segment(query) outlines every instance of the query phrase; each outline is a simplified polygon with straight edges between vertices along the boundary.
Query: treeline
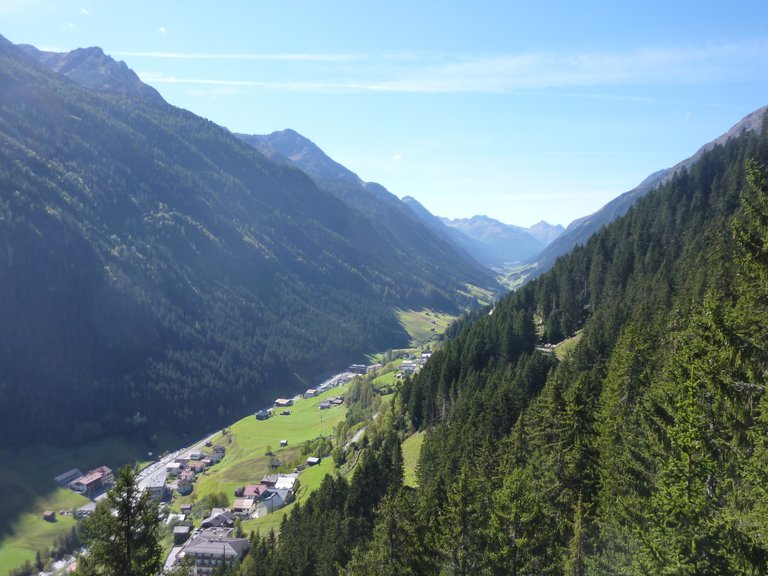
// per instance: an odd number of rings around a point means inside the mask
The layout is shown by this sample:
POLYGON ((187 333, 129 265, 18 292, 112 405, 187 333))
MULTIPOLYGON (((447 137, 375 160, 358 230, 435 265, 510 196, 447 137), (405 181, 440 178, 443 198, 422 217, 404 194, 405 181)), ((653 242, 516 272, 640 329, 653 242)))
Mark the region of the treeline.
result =
MULTIPOLYGON (((425 431, 416 492, 393 484, 377 505, 373 527, 351 541, 357 548, 306 568, 305 574, 707 574, 764 574, 768 569, 768 408, 765 391, 768 357, 768 174, 768 132, 745 134, 711 150, 695 165, 640 201, 629 213, 557 263, 553 270, 505 299, 463 329, 434 356, 418 376, 404 384, 392 404, 388 422, 401 438, 417 428, 425 431), (579 333, 581 339, 562 360, 534 349, 536 340, 555 342, 579 333)), ((269 543, 269 554, 301 554, 299 542, 317 544, 310 534, 295 535, 289 518, 278 541, 269 543)), ((336 524, 347 518, 336 507, 336 524)))

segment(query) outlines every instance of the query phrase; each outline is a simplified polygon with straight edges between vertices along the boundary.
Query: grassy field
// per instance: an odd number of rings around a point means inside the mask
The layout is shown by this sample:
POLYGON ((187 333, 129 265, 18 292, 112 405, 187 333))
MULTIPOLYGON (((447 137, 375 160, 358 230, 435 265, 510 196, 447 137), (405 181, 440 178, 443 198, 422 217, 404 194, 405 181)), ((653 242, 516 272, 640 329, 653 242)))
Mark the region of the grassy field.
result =
MULTIPOLYGON (((299 400, 290 409, 290 416, 281 416, 277 409, 274 416, 266 420, 258 420, 253 416, 246 417, 229 427, 226 435, 219 432, 212 441, 226 447, 226 456, 220 463, 208 470, 197 480, 194 492, 187 496, 175 496, 173 508, 177 509, 181 504, 191 502, 206 495, 224 492, 232 502, 234 488, 251 483, 258 484, 263 476, 269 472, 271 458, 287 464, 302 458, 300 454, 304 442, 318 437, 331 435, 338 423, 344 419, 346 412, 344 405, 321 411, 317 406, 321 400, 346 393, 346 385, 328 391, 314 398, 299 400), (288 440, 288 446, 280 448, 280 440, 288 440), (268 447, 273 455, 266 455, 268 447)), ((305 472, 300 476, 303 490, 305 479, 305 472)), ((315 474, 315 468, 307 469, 315 474)))
POLYGON ((319 465, 307 468, 301 473, 299 478, 300 486, 294 502, 283 508, 273 513, 266 516, 243 522, 243 528, 246 533, 259 531, 262 535, 266 534, 272 529, 278 535, 282 519, 285 515, 289 514, 297 502, 304 502, 308 496, 318 488, 321 484, 326 475, 335 473, 333 460, 329 457, 322 460, 319 465))
POLYGON ((398 310, 398 319, 411 337, 411 346, 416 347, 422 347, 426 346, 437 339, 457 317, 448 314, 425 310, 398 310))
POLYGON ((402 444, 402 449, 404 469, 404 485, 414 487, 418 487, 418 483, 416 475, 416 469, 424 439, 424 432, 418 432, 407 438, 402 444))
MULTIPOLYGON (((118 438, 110 438, 70 448, 43 446, 34 446, 11 450, 0 450, 0 459, 7 464, 0 468, 0 575, 4 576, 12 569, 20 566, 27 560, 34 561, 37 549, 44 551, 56 538, 69 532, 74 524, 72 517, 59 516, 56 523, 45 522, 40 516, 44 510, 60 511, 82 506, 88 503, 87 499, 57 486, 53 479, 57 475, 76 467, 85 472, 100 465, 106 465, 114 469, 126 462, 138 462, 147 460, 149 450, 159 451, 159 448, 118 438)), ((176 437, 167 436, 160 439, 158 445, 174 446, 181 441, 176 437)))
POLYGON ((559 360, 563 360, 568 353, 573 350, 580 340, 582 335, 581 330, 572 337, 562 341, 556 345, 555 350, 555 354, 559 360))

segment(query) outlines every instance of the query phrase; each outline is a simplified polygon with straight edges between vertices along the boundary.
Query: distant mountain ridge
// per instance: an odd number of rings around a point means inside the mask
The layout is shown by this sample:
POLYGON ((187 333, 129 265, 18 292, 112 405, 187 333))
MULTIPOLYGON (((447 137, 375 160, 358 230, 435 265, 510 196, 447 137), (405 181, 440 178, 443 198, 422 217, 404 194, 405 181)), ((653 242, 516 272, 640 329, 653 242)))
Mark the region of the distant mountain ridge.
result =
POLYGON ((414 213, 406 202, 402 201, 380 184, 364 181, 356 174, 331 158, 312 141, 292 130, 287 129, 266 135, 235 134, 241 139, 254 147, 270 159, 297 167, 313 178, 320 186, 371 217, 371 224, 400 246, 400 250, 415 261, 423 261, 426 256, 433 261, 443 263, 443 273, 453 275, 451 271, 457 267, 465 269, 480 283, 492 283, 487 266, 462 244, 456 242, 438 226, 414 213))
POLYGON ((717 145, 721 145, 744 132, 755 132, 761 128, 765 119, 768 106, 764 106, 746 116, 721 136, 703 146, 693 155, 670 168, 657 171, 646 178, 636 187, 612 200, 595 213, 578 219, 569 224, 565 232, 531 260, 537 263, 536 272, 529 278, 533 278, 550 269, 558 257, 571 251, 575 246, 585 244, 590 237, 604 226, 624 214, 641 198, 657 187, 670 181, 676 174, 688 169, 700 159, 703 154, 717 145))

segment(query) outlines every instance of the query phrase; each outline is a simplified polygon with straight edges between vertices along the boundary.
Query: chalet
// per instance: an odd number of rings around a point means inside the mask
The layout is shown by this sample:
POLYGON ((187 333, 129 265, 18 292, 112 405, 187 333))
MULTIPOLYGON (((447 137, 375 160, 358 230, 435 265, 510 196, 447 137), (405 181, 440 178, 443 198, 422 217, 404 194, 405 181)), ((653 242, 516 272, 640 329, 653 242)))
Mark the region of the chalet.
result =
POLYGON ((180 507, 181 512, 184 514, 190 514, 192 510, 192 504, 182 504, 180 507))
POLYGON ((255 499, 243 497, 244 498, 236 498, 233 504, 232 509, 233 514, 242 518, 246 518, 250 517, 255 510, 255 499))
POLYGON ((226 448, 222 445, 216 445, 213 446, 212 450, 214 454, 219 453, 223 456, 226 452, 226 448))
POLYGON ((281 440, 280 441, 280 447, 284 447, 288 446, 288 441, 284 439, 283 439, 281 440))
POLYGON ((330 404, 338 406, 339 405, 343 404, 344 400, 344 396, 336 396, 334 397, 329 399, 330 404))
POLYGON ((282 408, 292 406, 293 404, 293 400, 291 399, 279 398, 274 401, 274 406, 278 408, 282 408))
POLYGON ((322 458, 318 457, 308 457, 306 460, 306 465, 308 466, 312 466, 320 464, 322 458))
POLYGON ((291 474, 280 474, 277 480, 274 485, 274 490, 293 490, 294 485, 298 476, 295 472, 291 474))
POLYGON ((269 514, 283 507, 291 501, 292 497, 292 492, 287 490, 281 490, 271 489, 265 493, 256 504, 256 514, 259 517, 269 514))
POLYGON ((323 401, 319 403, 319 407, 321 411, 322 410, 328 409, 331 407, 331 403, 328 401, 323 401))
POLYGON ((45 511, 42 516, 43 519, 48 522, 56 522, 56 515, 54 511, 45 511))
POLYGON ((264 410, 260 410, 254 414, 257 420, 265 420, 269 418, 270 417, 270 413, 268 411, 264 410))
POLYGON ((317 389, 311 388, 309 390, 308 388, 304 394, 304 398, 309 398, 317 396, 318 392, 317 389))
POLYGON ((250 485, 246 485, 243 489, 241 496, 247 498, 258 498, 267 490, 267 486, 264 484, 252 484, 250 485))
POLYGON ((201 522, 201 528, 211 528, 226 527, 230 528, 234 526, 235 518, 233 514, 222 508, 213 508, 209 516, 201 522))
POLYGON ((276 483, 279 478, 279 474, 272 474, 270 475, 265 475, 262 480, 261 483, 268 487, 273 487, 276 483))
POLYGON ((224 567, 229 567, 244 557, 248 550, 250 543, 248 538, 234 538, 227 536, 221 536, 204 530, 200 535, 194 537, 180 553, 179 558, 183 560, 190 559, 189 562, 194 565, 194 574, 202 576, 220 573, 224 567))
POLYGON ((178 476, 179 481, 183 481, 194 482, 196 478, 196 473, 192 470, 187 468, 181 471, 178 476))

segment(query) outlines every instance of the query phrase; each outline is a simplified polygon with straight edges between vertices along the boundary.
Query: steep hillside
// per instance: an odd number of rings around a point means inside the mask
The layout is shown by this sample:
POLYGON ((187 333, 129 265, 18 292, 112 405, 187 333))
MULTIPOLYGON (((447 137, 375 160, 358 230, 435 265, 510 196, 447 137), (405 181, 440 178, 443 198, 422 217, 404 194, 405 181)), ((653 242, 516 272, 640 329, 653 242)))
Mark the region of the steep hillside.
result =
POLYGON ((569 575, 724 574, 751 575, 768 573, 768 500, 764 491, 768 468, 768 396, 766 392, 768 321, 768 124, 705 150, 697 161, 639 200, 632 209, 564 257, 547 273, 497 303, 491 311, 474 314, 411 381, 406 379, 386 416, 378 420, 363 478, 326 487, 282 528, 280 542, 258 541, 251 554, 264 574, 282 574, 285 565, 297 573, 319 574, 340 563, 351 576, 371 574, 540 574, 569 575), (425 434, 418 470, 418 491, 402 485, 400 452, 388 443, 417 429, 425 434), (301 542, 317 542, 317 526, 324 526, 322 552, 306 554, 301 542), (541 343, 569 340, 570 350, 560 358, 541 343), (346 499, 345 507, 336 506, 335 493, 346 499))
POLYGON ((122 82, 107 83, 95 91, 79 84, 92 85, 94 69, 115 70, 96 50, 57 59, 16 46, 0 40, 0 278, 0 402, 7 415, 0 423, 1 443, 76 442, 107 434, 148 435, 163 427, 178 431, 211 428, 302 385, 302 379, 362 358, 362 353, 406 343, 408 337, 394 315, 394 308, 427 306, 455 310, 473 303, 460 289, 483 276, 442 275, 432 262, 411 260, 363 214, 321 188, 300 170, 273 163, 224 129, 141 91, 126 91, 122 82))
POLYGON ((717 139, 703 146, 692 156, 680 162, 671 168, 657 171, 649 176, 635 188, 617 197, 595 213, 578 219, 571 223, 563 233, 539 254, 533 257, 531 261, 538 264, 537 271, 530 277, 532 278, 550 269, 558 257, 571 251, 575 246, 585 244, 589 237, 606 225, 624 214, 641 198, 660 185, 669 181, 677 174, 690 167, 701 158, 703 154, 717 145, 722 144, 744 132, 753 132, 760 129, 768 107, 763 107, 748 115, 717 139))
POLYGON ((357 175, 329 157, 311 141, 292 130, 285 130, 266 135, 237 135, 271 159, 297 167, 312 177, 320 187, 331 192, 346 203, 370 217, 372 226, 402 252, 405 257, 431 271, 434 277, 453 282, 464 281, 495 290, 497 286, 489 271, 482 267, 459 246, 455 245, 422 221, 401 201, 381 185, 361 180, 357 175))

